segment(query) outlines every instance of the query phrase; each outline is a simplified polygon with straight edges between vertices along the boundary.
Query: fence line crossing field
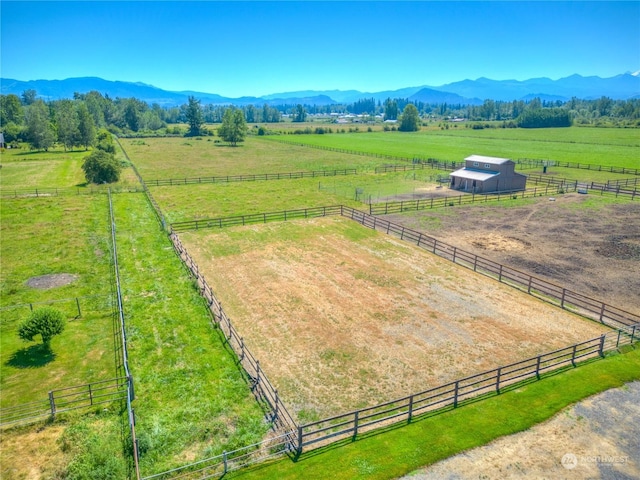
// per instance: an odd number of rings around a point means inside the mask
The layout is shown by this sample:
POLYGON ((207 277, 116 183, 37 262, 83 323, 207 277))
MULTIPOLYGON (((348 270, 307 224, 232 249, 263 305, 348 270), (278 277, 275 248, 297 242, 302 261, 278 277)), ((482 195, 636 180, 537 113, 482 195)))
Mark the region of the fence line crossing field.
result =
POLYGON ((602 334, 607 328, 551 306, 507 286, 494 282, 401 241, 345 220, 335 217, 229 229, 222 232, 187 232, 180 236, 244 338, 299 421, 312 420, 398 397, 602 334))

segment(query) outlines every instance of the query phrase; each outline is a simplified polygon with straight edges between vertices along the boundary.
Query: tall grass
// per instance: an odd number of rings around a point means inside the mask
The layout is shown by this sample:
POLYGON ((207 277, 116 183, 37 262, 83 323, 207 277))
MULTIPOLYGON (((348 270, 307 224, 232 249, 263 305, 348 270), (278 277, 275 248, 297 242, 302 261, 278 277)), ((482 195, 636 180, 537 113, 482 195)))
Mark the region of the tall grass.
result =
POLYGON ((262 417, 262 412, 251 394, 235 356, 223 344, 218 331, 213 328, 206 306, 174 251, 166 235, 161 231, 144 194, 121 194, 114 197, 118 247, 126 317, 131 371, 136 381, 136 429, 140 445, 142 474, 148 475, 259 441, 268 428, 262 417))

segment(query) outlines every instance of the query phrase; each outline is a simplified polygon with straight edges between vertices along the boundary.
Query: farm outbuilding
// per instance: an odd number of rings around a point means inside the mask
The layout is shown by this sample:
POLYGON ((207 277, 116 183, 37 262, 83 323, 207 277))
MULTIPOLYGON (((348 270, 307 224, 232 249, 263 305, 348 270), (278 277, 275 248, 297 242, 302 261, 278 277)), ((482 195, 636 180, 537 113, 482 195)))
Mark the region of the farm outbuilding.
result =
POLYGON ((471 155, 465 159, 465 167, 455 171, 450 174, 450 188, 467 192, 478 193, 486 193, 504 191, 513 191, 524 190, 526 186, 526 176, 515 172, 515 162, 509 159, 476 155, 471 155))

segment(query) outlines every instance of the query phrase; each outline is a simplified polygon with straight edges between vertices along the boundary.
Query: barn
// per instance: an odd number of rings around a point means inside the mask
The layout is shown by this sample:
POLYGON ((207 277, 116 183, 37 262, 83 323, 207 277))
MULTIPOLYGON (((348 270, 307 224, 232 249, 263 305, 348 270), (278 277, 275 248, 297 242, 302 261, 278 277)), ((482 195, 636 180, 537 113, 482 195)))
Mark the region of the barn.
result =
POLYGON ((471 155, 465 159, 465 167, 455 171, 450 174, 450 188, 462 191, 476 193, 487 193, 505 191, 517 191, 526 189, 526 176, 515 172, 515 162, 511 159, 492 157, 477 155, 471 155))

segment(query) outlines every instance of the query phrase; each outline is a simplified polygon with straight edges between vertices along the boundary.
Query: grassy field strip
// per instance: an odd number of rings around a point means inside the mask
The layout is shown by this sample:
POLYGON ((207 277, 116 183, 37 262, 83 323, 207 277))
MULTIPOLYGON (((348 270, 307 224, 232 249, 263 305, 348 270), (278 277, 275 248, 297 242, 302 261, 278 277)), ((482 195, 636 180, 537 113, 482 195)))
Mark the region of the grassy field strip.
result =
POLYGON ((511 158, 515 159, 522 158, 546 159, 598 165, 614 165, 622 167, 639 168, 640 133, 635 129, 622 132, 620 141, 613 144, 603 144, 597 142, 602 129, 584 129, 575 127, 567 129, 544 129, 530 134, 533 138, 524 139, 519 129, 510 129, 482 130, 475 135, 458 136, 429 131, 417 133, 389 132, 355 133, 324 135, 299 135, 285 138, 297 143, 359 151, 374 154, 382 154, 408 158, 436 158, 440 160, 459 161, 472 154, 511 158), (545 134, 555 135, 554 141, 547 141, 545 134), (587 143, 582 143, 588 133, 593 137, 587 143))
POLYGON ((355 167, 358 171, 373 170, 379 163, 376 159, 340 153, 330 152, 264 141, 250 135, 243 144, 233 147, 214 143, 211 139, 175 138, 164 138, 137 140, 133 139, 119 139, 122 145, 145 179, 157 179, 203 177, 295 172, 300 171, 340 170, 355 167))
POLYGON ((477 446, 484 445, 499 437, 523 431, 550 418, 573 403, 608 389, 622 386, 626 383, 640 379, 640 348, 624 354, 616 354, 598 361, 546 377, 541 381, 523 385, 511 391, 406 425, 388 428, 385 432, 374 431, 353 442, 349 440, 321 449, 310 451, 295 462, 288 459, 229 474, 228 478, 248 480, 289 479, 384 479, 395 478, 477 446))
POLYGON ((136 431, 140 447, 140 463, 142 475, 150 475, 259 441, 268 430, 260 409, 250 392, 233 354, 224 348, 219 334, 213 327, 201 297, 173 249, 169 240, 161 230, 144 194, 122 194, 114 196, 121 277, 127 323, 130 367, 135 380, 136 431))

